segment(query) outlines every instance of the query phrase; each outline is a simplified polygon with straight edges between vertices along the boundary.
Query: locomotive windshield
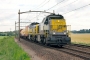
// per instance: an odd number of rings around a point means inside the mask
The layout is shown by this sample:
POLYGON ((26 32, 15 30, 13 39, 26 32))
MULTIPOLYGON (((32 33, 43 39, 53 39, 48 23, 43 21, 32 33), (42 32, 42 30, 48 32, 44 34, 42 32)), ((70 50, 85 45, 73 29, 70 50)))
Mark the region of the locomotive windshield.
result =
POLYGON ((60 16, 49 16, 50 19, 63 19, 63 16, 59 15, 60 16))
POLYGON ((51 15, 47 16, 45 21, 44 24, 48 24, 48 20, 55 19, 55 20, 58 19, 63 19, 65 18, 61 15, 51 15))

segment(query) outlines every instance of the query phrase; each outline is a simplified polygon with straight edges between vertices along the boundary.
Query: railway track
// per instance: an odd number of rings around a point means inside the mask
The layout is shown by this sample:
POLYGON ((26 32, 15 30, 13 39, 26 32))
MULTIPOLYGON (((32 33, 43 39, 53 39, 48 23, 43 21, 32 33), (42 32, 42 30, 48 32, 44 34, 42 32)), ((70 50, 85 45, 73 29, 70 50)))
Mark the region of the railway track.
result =
MULTIPOLYGON (((64 46, 63 48, 60 48, 56 46, 47 46, 42 44, 36 43, 34 43, 40 45, 44 47, 56 50, 62 52, 67 53, 67 54, 75 56, 81 58, 85 60, 90 60, 90 50, 89 46, 84 46, 86 45, 82 46, 84 45, 74 45, 76 44, 72 45, 74 44, 64 46), (84 48, 83 49, 83 47, 84 47, 84 48)), ((29 41, 33 43, 35 42, 29 41)), ((27 41, 28 41, 28 40, 27 39, 27 41)))
POLYGON ((90 48, 90 46, 83 45, 77 44, 71 44, 69 45, 74 46, 86 48, 90 48))
POLYGON ((44 44, 44 47, 50 48, 55 50, 69 54, 83 59, 86 60, 90 60, 90 49, 88 48, 83 48, 83 46, 80 47, 79 45, 79 47, 75 45, 73 45, 74 49, 73 47, 72 49, 72 45, 67 46, 69 47, 65 46, 62 48, 57 47, 53 46, 55 47, 49 46, 45 46, 44 44))
POLYGON ((69 54, 74 56, 79 57, 85 60, 90 60, 90 52, 83 51, 76 48, 73 48, 75 49, 68 47, 70 48, 65 47, 61 49, 58 49, 56 50, 61 51, 69 54))
MULTIPOLYGON (((67 46, 69 47, 65 46, 63 48, 55 47, 51 47, 51 46, 47 48, 49 48, 62 52, 67 53, 67 54, 75 56, 81 58, 85 60, 90 60, 90 49, 88 48, 83 48, 82 46, 80 47, 81 46, 77 47, 75 45, 75 48, 73 48, 72 49, 72 45, 67 46), (82 51, 81 49, 82 47, 82 51)), ((74 47, 74 44, 73 46, 74 47)))

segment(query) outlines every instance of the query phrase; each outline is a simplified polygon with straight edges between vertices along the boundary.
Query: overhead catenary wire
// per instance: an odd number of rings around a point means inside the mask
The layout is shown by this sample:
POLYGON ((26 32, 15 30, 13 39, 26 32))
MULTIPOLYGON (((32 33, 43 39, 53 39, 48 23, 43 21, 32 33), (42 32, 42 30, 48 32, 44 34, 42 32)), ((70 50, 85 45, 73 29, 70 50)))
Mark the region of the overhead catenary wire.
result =
MULTIPOLYGON (((41 15, 41 13, 46 13, 53 14, 51 12, 41 11, 27 11, 25 12, 20 12, 20 14, 24 13, 33 12, 39 12, 39 14, 31 19, 30 20, 35 19, 33 18, 38 18, 39 15, 41 15)), ((22 20, 26 20, 26 19, 19 19, 22 20)), ((27 19, 28 20, 30 19, 27 19)))
MULTIPOLYGON (((45 11, 49 10, 54 7, 63 2, 65 0, 61 1, 55 5, 50 8, 46 10, 45 11)), ((36 18, 42 13, 38 13, 40 14, 33 18, 36 18)), ((42 7, 46 4, 47 3, 45 3, 42 7)), ((33 19, 32 17, 31 21, 33 19)), ((47 1, 49 2, 50 0, 47 1)))
MULTIPOLYGON (((46 11, 47 11, 53 8, 64 1, 66 0, 63 0, 61 1, 55 5, 45 10, 46 11)), ((39 13, 40 14, 35 17, 33 17, 36 18, 41 14, 39 13)), ((46 4, 48 3, 45 3, 45 4, 40 7, 42 7, 46 4)), ((30 20, 34 19, 33 18, 31 19, 30 20)), ((50 0, 47 1, 49 2, 50 0)))
MULTIPOLYGON (((46 11, 52 9, 53 8, 64 1, 65 0, 63 0, 61 1, 55 5, 46 10, 46 11)), ((31 19, 29 20, 31 20, 38 17, 39 16, 40 16, 41 13, 38 14, 40 15, 38 15, 35 17, 31 19)), ((75 2, 79 0, 76 0, 70 3, 70 4, 75 2)), ((49 1, 50 1, 51 0, 49 0, 49 1)), ((69 4, 68 3, 68 5, 69 5, 69 4)), ((67 6, 67 5, 66 4, 66 6, 67 6)))
MULTIPOLYGON (((40 5, 41 5, 47 0, 44 0, 41 4, 34 8, 36 9, 40 7, 40 5)), ((29 14, 29 12, 27 16, 26 18, 28 18, 29 14)))
POLYGON ((90 4, 88 4, 83 6, 82 6, 73 10, 69 11, 65 13, 62 14, 66 14, 76 10, 78 10, 85 7, 89 6, 90 4))
MULTIPOLYGON (((50 0, 48 0, 46 3, 39 7, 35 8, 38 9, 36 8, 40 9, 38 8, 42 7, 47 4, 50 0)), ((38 18, 38 16, 42 13, 38 13, 40 14, 35 17, 31 19, 30 20, 34 19, 34 18, 38 18)), ((29 14, 28 13, 28 15, 29 15, 29 14)))
POLYGON ((39 9, 48 3, 49 3, 50 0, 49 0, 41 6, 36 9, 39 9))
MULTIPOLYGON (((86 5, 75 9, 71 11, 69 11, 63 14, 71 13, 69 12, 71 12, 82 8, 88 6, 86 5)), ((79 0, 76 0, 72 2, 69 2, 69 4, 65 5, 66 6, 70 4, 72 4, 77 1, 79 0)), ((35 17, 31 19, 31 20, 40 16, 42 14, 40 13, 35 17)), ((60 4, 57 4, 48 9, 49 10, 57 6, 58 5, 60 4)), ((89 3, 88 7, 90 5, 89 3)), ((60 6, 63 7, 64 7, 64 6, 60 6)), ((61 3, 62 3, 62 2, 61 1, 61 3)))
POLYGON ((35 18, 39 18, 37 17, 41 15, 41 11, 39 14, 31 19, 30 20, 30 21, 35 18))
MULTIPOLYGON (((78 1, 79 0, 74 0, 74 1, 68 4, 69 5, 78 1)), ((67 5, 66 4, 66 6, 67 6, 67 5)), ((64 5, 64 7, 65 7, 65 6, 64 5)))
POLYGON ((74 3, 78 1, 79 0, 74 0, 74 1, 64 6, 60 7, 61 8, 69 5, 74 3))
MULTIPOLYGON (((57 4, 47 9, 46 9, 47 12, 49 10, 53 8, 59 4, 66 0, 65 0, 60 1, 59 3, 57 3, 57 4)), ((40 14, 35 17, 34 18, 36 18, 41 15, 40 14)), ((71 3, 78 1, 76 0, 71 3)), ((72 4, 70 3, 70 4, 72 4)), ((69 4, 68 5, 69 5, 69 4)), ((32 18, 33 19, 33 18, 32 18)))
POLYGON ((66 0, 63 0, 61 1, 55 5, 45 10, 47 11, 53 8, 64 1, 66 0))
POLYGON ((41 4, 34 8, 36 9, 40 7, 46 0, 44 0, 41 4))
MULTIPOLYGON (((46 11, 49 10, 54 7, 63 2, 64 0, 61 1, 55 5, 44 11, 46 11)), ((34 18, 37 18, 38 16, 40 16, 40 12, 39 15, 36 16, 36 17, 34 17, 34 18)), ((50 0, 48 2, 50 1, 50 0)), ((33 18, 32 18, 33 19, 33 18)))
MULTIPOLYGON (((55 7, 59 4, 63 2, 65 0, 63 0, 61 1, 55 5, 51 7, 46 10, 47 11, 55 7)), ((68 4, 69 5, 76 2, 77 1, 79 0, 76 0, 68 4)), ((35 17, 31 19, 30 20, 34 19, 34 18, 38 18, 38 16, 40 16, 41 13, 38 14, 40 15, 38 15, 35 17)), ((47 1, 49 2, 51 0, 47 1)), ((67 5, 66 4, 66 6, 67 6, 67 5)))

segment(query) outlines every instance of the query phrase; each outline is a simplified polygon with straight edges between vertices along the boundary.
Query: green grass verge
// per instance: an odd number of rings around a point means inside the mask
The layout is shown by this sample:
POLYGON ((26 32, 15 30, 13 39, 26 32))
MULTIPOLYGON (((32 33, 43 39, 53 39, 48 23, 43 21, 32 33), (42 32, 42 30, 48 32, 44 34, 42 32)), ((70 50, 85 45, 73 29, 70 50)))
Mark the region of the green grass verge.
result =
MULTIPOLYGON (((15 42, 14 41, 14 37, 5 37, 1 39, 0 40, 0 60, 30 60, 30 56, 29 58, 28 54, 26 54, 22 48, 18 46, 19 45, 15 42)), ((1 37, 0 36, 0 38, 1 38, 1 37)))

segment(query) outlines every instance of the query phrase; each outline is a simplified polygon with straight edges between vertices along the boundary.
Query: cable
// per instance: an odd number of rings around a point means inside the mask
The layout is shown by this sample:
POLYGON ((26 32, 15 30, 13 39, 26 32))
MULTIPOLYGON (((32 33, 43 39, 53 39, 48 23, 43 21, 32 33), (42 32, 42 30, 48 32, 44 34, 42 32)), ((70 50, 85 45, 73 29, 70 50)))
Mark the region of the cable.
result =
POLYGON ((65 13, 63 14, 66 14, 79 9, 89 6, 90 4, 83 6, 73 10, 65 13))
MULTIPOLYGON (((31 19, 29 20, 35 19, 33 18, 38 18, 41 14, 43 12, 41 12, 35 17, 34 17, 31 19)), ((46 15, 45 14, 45 16, 46 16, 46 15)))
POLYGON ((37 17, 41 15, 41 11, 39 14, 31 19, 30 20, 30 21, 35 18, 39 18, 37 17))
POLYGON ((65 0, 63 0, 61 1, 55 5, 46 10, 46 11, 51 9, 64 1, 65 0))
MULTIPOLYGON (((46 10, 48 10, 54 7, 60 3, 64 1, 64 0, 60 2, 48 9, 46 10)), ((39 12, 39 15, 33 18, 37 18, 40 14, 39 12)), ((32 17, 31 21, 33 19, 32 17)), ((47 1, 49 2, 50 0, 47 1)), ((46 3, 43 5, 44 6, 46 3)))
MULTIPOLYGON (((65 0, 63 0, 61 1, 55 5, 53 6, 46 10, 49 10, 56 6, 64 1, 65 0)), ((76 0, 71 3, 78 1, 76 0)), ((49 2, 51 0, 47 1, 49 2)), ((37 16, 38 17, 40 14, 37 16)), ((34 18, 36 18, 35 16, 34 18)), ((69 4, 68 3, 68 5, 69 5, 69 4)))
POLYGON ((42 3, 43 3, 47 0, 45 0, 39 5, 34 9, 37 9, 41 4, 42 6, 42 3))
POLYGON ((47 4, 50 0, 47 1, 47 2, 40 7, 38 7, 38 9, 42 7, 47 4))
MULTIPOLYGON (((48 0, 46 3, 41 6, 42 7, 50 1, 51 0, 48 0)), ((44 2, 47 0, 44 0, 39 6, 44 2)), ((28 14, 26 18, 28 18, 29 14, 28 14)), ((40 7, 35 8, 37 9, 38 8, 39 10, 40 7)), ((40 15, 40 14, 39 13, 39 15, 40 15)), ((37 15, 37 17, 38 17, 38 16, 37 15)), ((34 16, 34 18, 35 18, 35 17, 34 16)), ((33 18, 32 17, 32 19, 33 19, 33 18)))
POLYGON ((79 0, 76 0, 64 6, 60 7, 61 8, 69 5, 78 1, 79 0))
MULTIPOLYGON (((37 6, 35 9, 36 9, 41 5, 42 5, 42 3, 43 3, 47 0, 44 0, 41 4, 37 6)), ((29 14, 28 14, 26 18, 28 18, 29 14)))

